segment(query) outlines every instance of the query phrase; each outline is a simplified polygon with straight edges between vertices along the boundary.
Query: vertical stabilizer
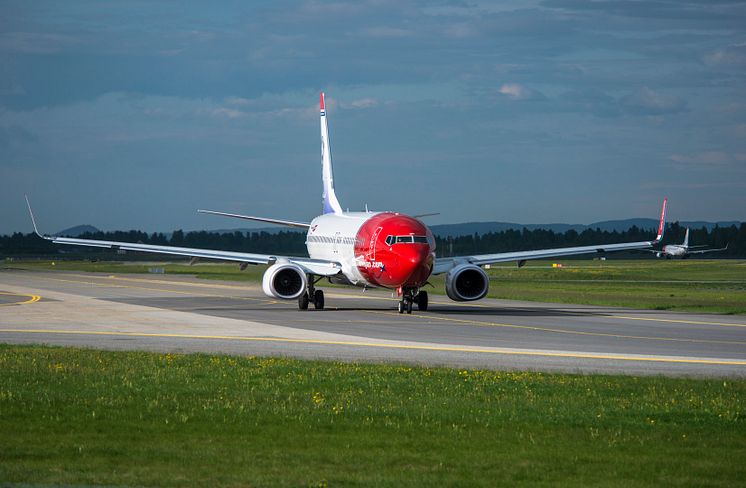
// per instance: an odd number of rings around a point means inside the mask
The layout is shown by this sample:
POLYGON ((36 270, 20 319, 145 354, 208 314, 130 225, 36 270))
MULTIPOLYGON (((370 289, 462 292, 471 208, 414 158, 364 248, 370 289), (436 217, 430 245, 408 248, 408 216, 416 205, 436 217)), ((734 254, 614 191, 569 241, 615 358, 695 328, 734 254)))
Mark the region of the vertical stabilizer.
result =
POLYGON ((667 203, 667 198, 664 198, 662 207, 661 212, 659 226, 657 235, 654 243, 659 243, 662 239, 664 234, 666 222, 665 224, 666 209, 667 203))
POLYGON ((323 212, 325 214, 331 213, 342 214, 342 208, 335 194, 334 187, 332 163, 328 127, 325 108, 325 101, 324 92, 320 93, 320 115, 322 172, 323 192, 322 196, 323 212))
POLYGON ((685 236, 684 241, 682 245, 685 247, 688 247, 689 235, 689 228, 687 228, 685 234, 685 236))

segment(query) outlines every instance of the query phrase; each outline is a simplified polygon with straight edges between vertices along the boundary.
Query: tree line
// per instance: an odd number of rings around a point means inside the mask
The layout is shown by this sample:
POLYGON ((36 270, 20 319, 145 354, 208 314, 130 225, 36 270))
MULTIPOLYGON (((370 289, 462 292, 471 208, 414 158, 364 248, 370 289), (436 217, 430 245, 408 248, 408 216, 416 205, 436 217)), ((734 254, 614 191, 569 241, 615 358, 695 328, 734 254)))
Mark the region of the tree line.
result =
MULTIPOLYGON (((455 237, 436 237, 437 256, 465 255, 613 243, 652 240, 656 231, 633 227, 625 231, 606 231, 598 229, 587 229, 581 232, 570 230, 562 232, 540 229, 508 230, 455 237)), ((218 233, 205 231, 185 232, 179 229, 170 235, 132 230, 124 231, 85 233, 80 238, 185 247, 206 248, 231 251, 302 256, 306 254, 305 232, 283 231, 275 233, 261 232, 246 232, 218 233)), ((27 256, 50 256, 64 254, 78 257, 93 256, 103 258, 124 257, 109 249, 56 245, 33 234, 15 233, 11 235, 0 236, 0 257, 27 256)), ((746 221, 737 226, 691 229, 689 245, 706 245, 713 248, 729 247, 727 251, 704 255, 708 257, 746 257, 746 221)), ((668 225, 663 243, 681 243, 684 238, 685 228, 675 222, 668 225)), ((127 253, 141 258, 141 253, 127 253)))

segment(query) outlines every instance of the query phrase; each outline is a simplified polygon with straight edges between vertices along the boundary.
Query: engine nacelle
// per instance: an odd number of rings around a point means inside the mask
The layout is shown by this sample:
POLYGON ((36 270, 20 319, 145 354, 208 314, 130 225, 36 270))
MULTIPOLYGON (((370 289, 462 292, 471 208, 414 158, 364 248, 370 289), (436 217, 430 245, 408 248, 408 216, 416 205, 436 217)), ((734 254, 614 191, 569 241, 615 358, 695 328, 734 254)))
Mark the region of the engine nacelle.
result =
POLYGON ((659 258, 663 257, 663 253, 662 252, 658 252, 655 254, 657 258, 659 258))
POLYGON ((307 277, 305 272, 300 266, 290 263, 276 263, 268 268, 263 275, 262 285, 264 293, 269 296, 276 298, 289 300, 296 299, 306 291, 307 285, 307 277))
POLYGON ((447 296, 455 301, 472 301, 481 299, 487 294, 489 287, 489 279, 486 273, 481 267, 470 264, 463 264, 453 268, 446 274, 445 285, 447 296))

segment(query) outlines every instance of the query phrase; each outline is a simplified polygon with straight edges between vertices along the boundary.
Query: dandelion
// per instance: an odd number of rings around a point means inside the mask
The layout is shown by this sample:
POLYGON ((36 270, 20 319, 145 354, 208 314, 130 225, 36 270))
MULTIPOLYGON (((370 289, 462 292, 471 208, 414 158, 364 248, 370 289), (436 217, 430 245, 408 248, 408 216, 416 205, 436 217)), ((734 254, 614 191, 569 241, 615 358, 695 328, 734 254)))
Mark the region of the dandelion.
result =
POLYGON ((319 406, 324 403, 325 399, 321 392, 316 392, 312 395, 312 399, 315 405, 319 406))

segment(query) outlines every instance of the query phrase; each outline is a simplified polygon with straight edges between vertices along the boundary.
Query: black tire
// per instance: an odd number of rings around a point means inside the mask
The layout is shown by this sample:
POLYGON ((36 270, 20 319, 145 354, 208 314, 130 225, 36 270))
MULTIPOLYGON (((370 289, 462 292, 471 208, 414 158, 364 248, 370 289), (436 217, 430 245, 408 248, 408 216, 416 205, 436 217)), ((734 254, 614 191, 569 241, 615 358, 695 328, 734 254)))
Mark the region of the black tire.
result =
POLYGON ((324 308, 324 295, 322 290, 316 290, 314 294, 314 305, 315 309, 320 310, 324 308))
POLYGON ((407 314, 411 314, 413 309, 413 304, 411 300, 407 300, 406 304, 406 308, 407 314))
POLYGON ((309 298, 307 293, 303 293, 298 299, 298 304, 299 310, 307 310, 309 306, 309 298))
POLYGON ((398 306, 398 312, 399 314, 403 314, 405 310, 405 306, 404 301, 399 301, 398 306))
POLYGON ((417 296, 417 300, 418 310, 423 311, 427 311, 428 307, 428 293, 425 291, 420 291, 417 296))

